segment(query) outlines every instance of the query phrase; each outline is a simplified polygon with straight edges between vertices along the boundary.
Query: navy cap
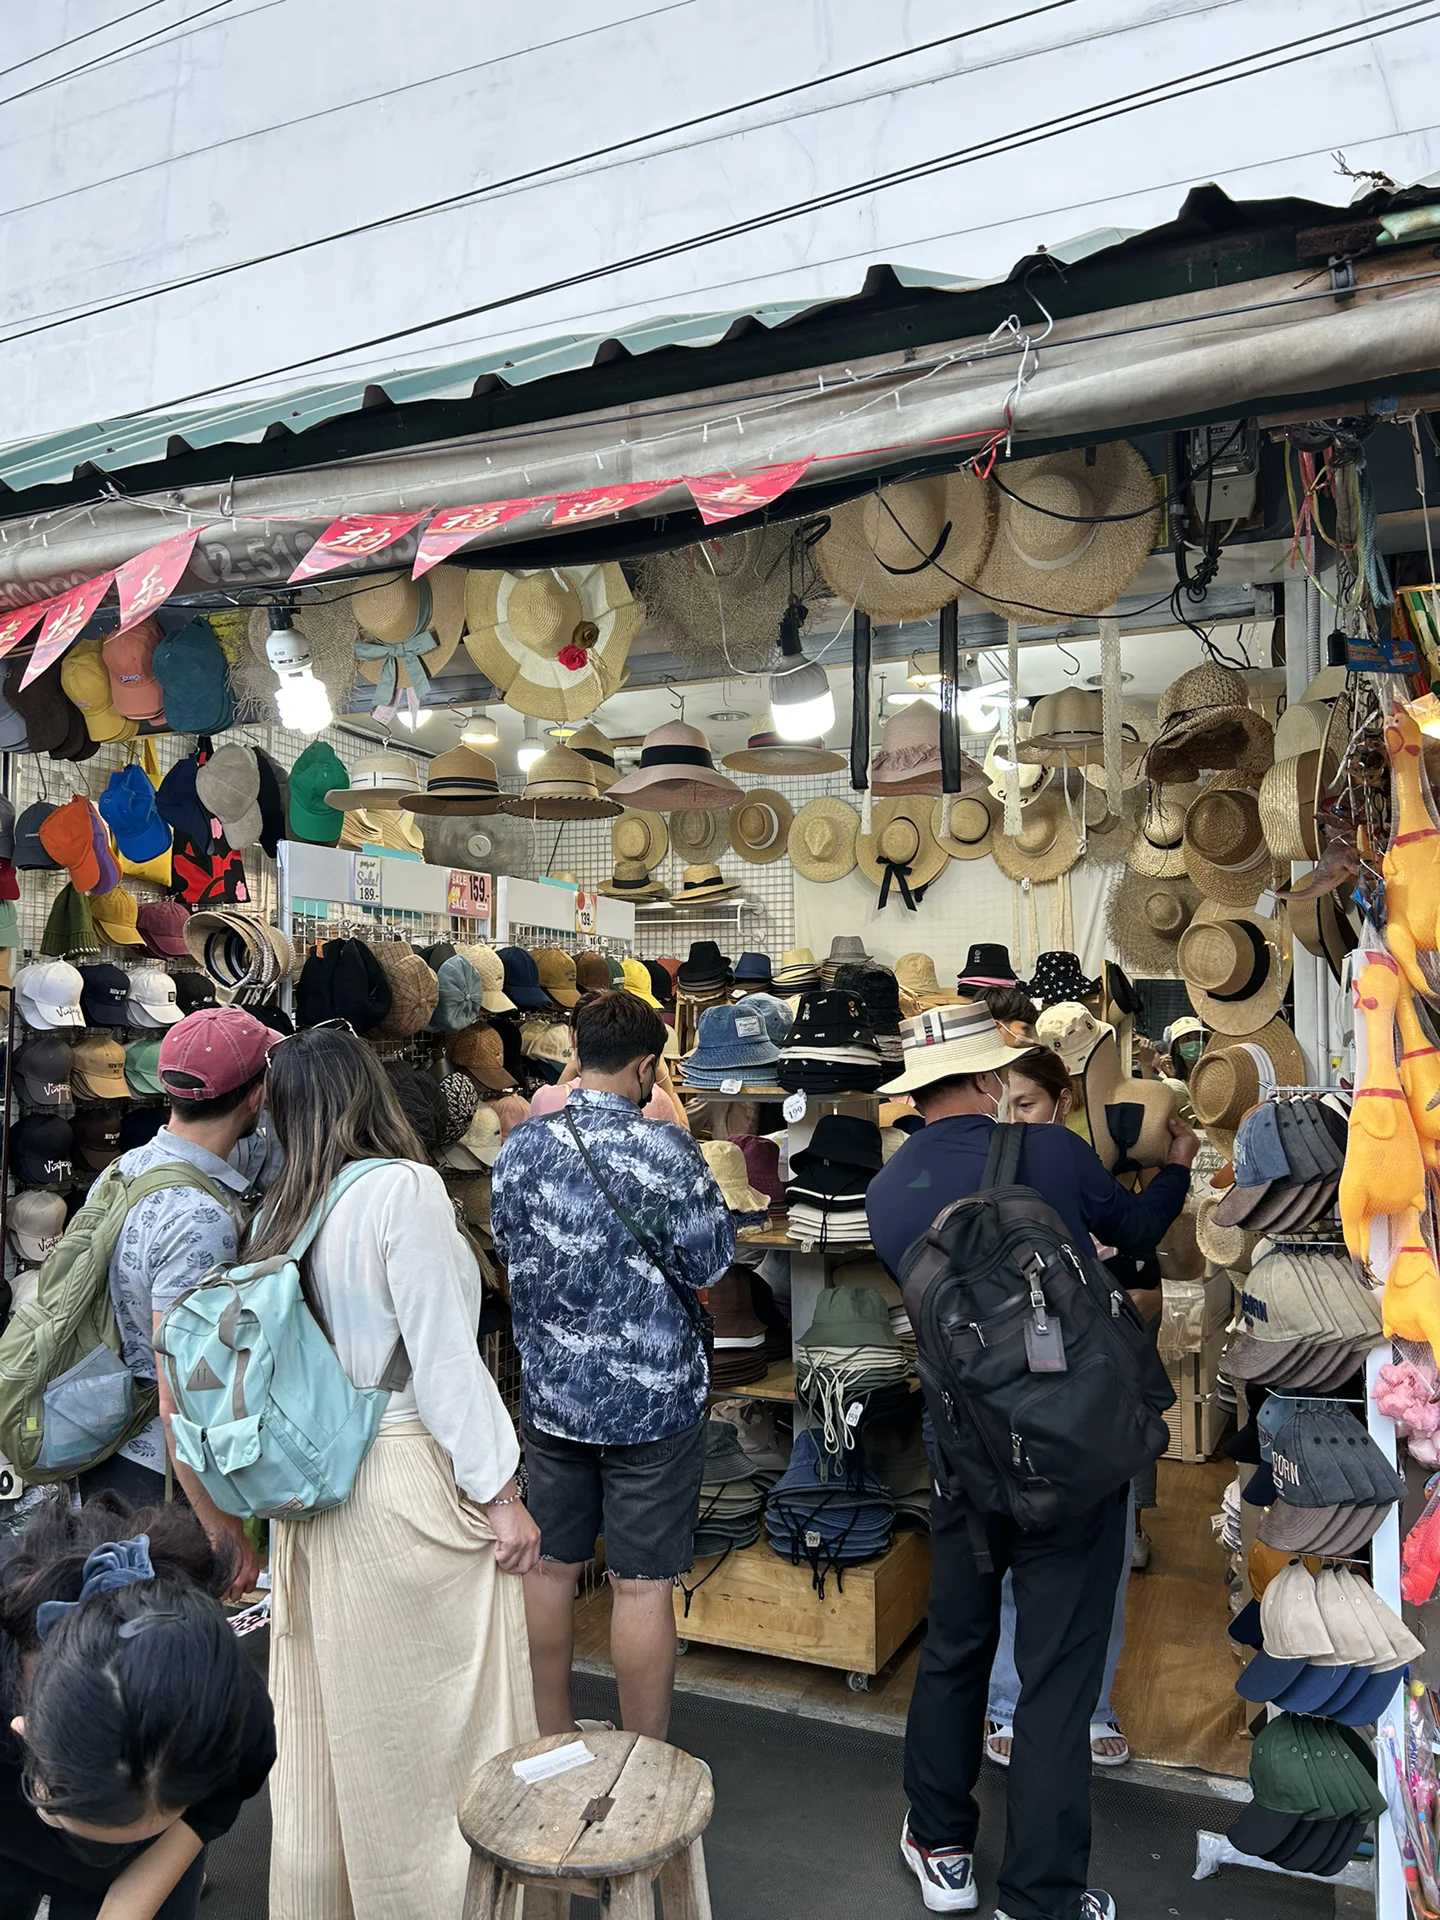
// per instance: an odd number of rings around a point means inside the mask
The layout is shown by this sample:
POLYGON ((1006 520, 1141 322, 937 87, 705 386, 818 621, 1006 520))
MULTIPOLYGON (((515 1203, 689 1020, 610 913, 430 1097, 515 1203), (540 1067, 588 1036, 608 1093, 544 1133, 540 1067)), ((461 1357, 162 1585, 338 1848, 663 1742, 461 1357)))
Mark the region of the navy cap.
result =
POLYGON ((1390 1702, 1403 1676, 1404 1668, 1372 1670, 1361 1667, 1355 1669, 1351 1684, 1344 1692, 1331 1700, 1325 1710, 1327 1716, 1350 1728, 1372 1725, 1390 1702))
POLYGON ((1260 1600, 1252 1599, 1236 1615, 1229 1625, 1228 1635, 1237 1646, 1259 1649, 1263 1647, 1260 1600))
POLYGON ((209 815, 199 798, 197 789, 198 755, 192 754, 178 761, 165 776, 157 792, 156 806, 162 820, 191 843, 199 853, 208 853, 212 846, 212 834, 209 815))
POLYGON ((551 1010, 556 1004, 541 986, 537 962, 525 948, 517 946, 507 946, 498 950, 503 968, 503 991, 518 1008, 551 1010))
POLYGON ((1238 1677, 1235 1689, 1241 1698, 1256 1704, 1275 1701, 1313 1669, 1306 1658, 1283 1659, 1269 1654, 1261 1649, 1238 1677))
POLYGON ((1269 1696, 1272 1703, 1286 1711, 1312 1715, 1328 1715, 1330 1702, 1343 1694, 1353 1683, 1356 1667, 1345 1665, 1331 1667, 1307 1664, 1304 1671, 1287 1686, 1269 1696))
POLYGON ((1226 1834, 1227 1841, 1239 1852, 1253 1858, 1270 1859, 1277 1848, 1281 1848, 1303 1830, 1307 1830, 1314 1824, 1301 1815, 1290 1812, 1276 1812, 1252 1800, 1226 1834))
POLYGON ((1271 1466, 1262 1460, 1242 1491, 1242 1498, 1247 1503, 1261 1508, 1272 1506, 1279 1496, 1271 1466))
POLYGON ((98 1027, 123 1027, 127 1025, 127 1014, 130 992, 130 977, 122 967, 107 962, 80 966, 82 980, 81 1007, 88 1025, 98 1027))

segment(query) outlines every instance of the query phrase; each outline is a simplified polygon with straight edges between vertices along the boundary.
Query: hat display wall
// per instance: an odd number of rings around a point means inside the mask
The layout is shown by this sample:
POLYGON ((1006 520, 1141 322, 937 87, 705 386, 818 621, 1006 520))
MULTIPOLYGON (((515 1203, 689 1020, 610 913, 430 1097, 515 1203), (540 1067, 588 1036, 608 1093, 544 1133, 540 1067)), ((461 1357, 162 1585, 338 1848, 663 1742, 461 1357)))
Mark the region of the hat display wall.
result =
POLYGON ((772 776, 801 775, 843 771, 847 764, 845 757, 819 743, 791 743, 770 732, 761 732, 749 736, 746 747, 723 756, 721 764, 729 770, 765 774, 772 776))
POLYGON ((1034 796, 1023 808, 1019 831, 1012 836, 997 832, 990 847, 997 866, 1012 880, 1039 884, 1057 879, 1076 865, 1080 857, 1080 842, 1078 833, 1065 808, 1063 797, 1051 789, 1034 796))
POLYGON ((1251 907, 1274 878, 1274 865, 1262 830, 1258 798, 1254 790, 1234 784, 1229 776, 1220 776, 1201 792, 1187 810, 1182 845, 1185 870, 1205 898, 1230 907, 1251 907))
POLYGON ((1277 1018, 1239 1039, 1215 1033, 1192 1070, 1188 1084, 1190 1101, 1197 1123, 1209 1129, 1232 1133, 1247 1110, 1258 1102, 1268 1087, 1301 1085, 1307 1079, 1303 1055, 1289 1027, 1277 1018))
MULTIPOLYGON (((937 795, 942 792, 942 770, 940 741, 941 710, 922 697, 906 705, 887 718, 881 729, 880 743, 871 760, 870 783, 877 798, 898 795, 920 794, 937 795)), ((986 784, 984 771, 962 751, 960 758, 960 793, 975 791, 986 784)))
POLYGON ((471 576, 462 568, 437 565, 418 582, 402 571, 376 577, 373 583, 351 597, 351 606, 360 634, 355 651, 359 674, 376 687, 376 708, 393 706, 403 694, 412 692, 422 704, 434 677, 449 664, 459 645, 466 618, 466 585, 471 576))
POLYGON ((806 879, 823 883, 839 881, 854 869, 860 824, 859 815, 849 803, 837 797, 825 797, 806 803, 792 821, 787 839, 790 862, 795 874, 806 879))
POLYGON ((506 796, 498 810, 512 816, 540 820, 574 820, 612 817, 621 813, 620 801, 598 794, 591 763, 567 746, 557 745, 544 752, 528 770, 524 791, 520 797, 506 796))
POLYGON ((1200 904, 1200 894, 1188 878, 1155 877, 1126 868, 1110 892, 1106 904, 1106 928, 1109 945, 1121 960, 1141 975, 1170 975, 1177 971, 1178 942, 1200 904))
POLYGON ((983 857, 992 851, 992 840, 997 824, 997 809, 987 793, 942 797, 934 802, 933 827, 937 842, 952 859, 971 860, 983 857), (948 832, 944 826, 947 804, 949 811, 948 832))
POLYGON ((643 620, 617 563, 586 567, 560 567, 523 572, 472 570, 466 574, 465 607, 468 623, 464 644, 474 663, 493 682, 509 706, 524 714, 553 721, 585 719, 622 685, 630 647, 643 620))
POLYGON ((1141 453, 1127 441, 1118 441, 1007 463, 994 473, 1008 491, 995 487, 997 515, 994 537, 980 570, 965 575, 975 597, 990 610, 1025 621, 1038 609, 1074 615, 1105 613, 1126 590, 1154 548, 1161 526, 1163 482, 1151 473, 1141 453))
POLYGON ((499 811, 503 797, 494 760, 462 744, 437 756, 429 765, 423 790, 407 794, 401 804, 411 812, 422 815, 487 815, 499 811))
POLYGON ((717 856, 726 847, 728 818, 725 813, 688 807, 674 811, 669 822, 670 844, 679 860, 692 863, 709 860, 717 856))
POLYGON ((786 855, 794 812, 788 800, 775 789, 755 788, 746 793, 741 802, 728 815, 730 849, 750 864, 770 864, 786 855))
POLYGON ((616 862, 625 861, 639 862, 652 869, 662 864, 669 850, 670 836, 666 822, 660 814, 626 808, 621 818, 614 820, 611 831, 612 855, 616 862))
POLYGON ((935 837, 933 826, 933 806, 922 799, 900 798, 877 799, 873 807, 871 833, 859 835, 856 842, 856 862, 862 872, 887 896, 893 886, 904 898, 931 884, 947 866, 950 857, 935 837))
POLYGON ((1144 760, 1148 777, 1158 782, 1196 780, 1206 769, 1245 771, 1257 780, 1274 759, 1273 731, 1268 720, 1249 706, 1249 686, 1244 673, 1207 661, 1181 675, 1163 693, 1157 706, 1157 730, 1144 760))
POLYGON ((1247 1035, 1267 1025, 1280 1010, 1291 976, 1291 949, 1283 921, 1242 909, 1229 909, 1207 903, 1198 910, 1178 943, 1177 962, 1195 1014, 1219 1035, 1247 1035))
MULTIPOLYGON (((290 610, 291 627, 310 654, 310 672, 323 684, 336 713, 345 709, 357 679, 356 649, 360 636, 351 598, 347 596, 299 602, 290 610)), ((230 682, 239 720, 281 724, 276 702, 277 676, 268 659, 267 646, 271 631, 267 608, 259 605, 248 613, 247 645, 240 648, 230 665, 230 682)))
POLYGON ((779 623, 791 600, 793 531, 783 526, 764 526, 692 543, 669 553, 645 556, 637 565, 637 593, 652 624, 660 629, 675 654, 695 669, 717 674, 757 674, 765 672, 779 652, 779 623))
POLYGON ((974 581, 990 551, 996 528, 998 492, 966 470, 946 476, 937 475, 866 493, 830 512, 828 530, 815 546, 815 559, 823 576, 840 601, 886 623, 929 618, 957 597, 959 582, 974 581))
POLYGON ((743 793, 737 783, 715 769, 708 740, 703 731, 680 722, 671 722, 652 730, 645 736, 639 766, 619 780, 610 791, 611 798, 662 812, 672 812, 689 808, 712 811, 727 810, 743 793))

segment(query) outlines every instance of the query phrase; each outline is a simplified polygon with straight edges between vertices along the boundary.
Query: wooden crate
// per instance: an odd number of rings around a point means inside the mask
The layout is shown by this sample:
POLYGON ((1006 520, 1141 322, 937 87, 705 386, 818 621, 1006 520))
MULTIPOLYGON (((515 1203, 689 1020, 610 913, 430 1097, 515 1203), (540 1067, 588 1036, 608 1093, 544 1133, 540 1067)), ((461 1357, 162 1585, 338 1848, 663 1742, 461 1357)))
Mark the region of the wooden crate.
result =
POLYGON ((833 1572, 826 1580, 823 1600, 816 1596, 809 1566, 793 1566, 762 1541, 732 1554, 694 1593, 686 1616, 682 1591, 675 1596, 677 1631, 684 1640, 777 1656, 866 1675, 877 1674, 925 1616, 928 1603, 931 1556, 928 1536, 908 1531, 896 1535, 891 1547, 881 1559, 845 1569, 842 1592, 833 1572))
POLYGON ((1224 1343, 1223 1331, 1209 1340, 1201 1352, 1184 1355, 1170 1361, 1167 1368, 1178 1398, 1165 1417, 1171 1434, 1165 1457, 1193 1463, 1212 1459, 1233 1422, 1230 1409, 1220 1404, 1217 1396, 1218 1366, 1224 1343))

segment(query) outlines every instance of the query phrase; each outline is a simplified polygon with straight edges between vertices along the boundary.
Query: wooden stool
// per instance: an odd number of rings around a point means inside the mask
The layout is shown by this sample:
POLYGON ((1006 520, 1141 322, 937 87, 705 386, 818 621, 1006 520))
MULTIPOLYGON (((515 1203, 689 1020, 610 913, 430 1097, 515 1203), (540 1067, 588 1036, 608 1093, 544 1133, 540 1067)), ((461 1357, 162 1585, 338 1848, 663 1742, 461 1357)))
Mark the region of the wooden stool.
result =
POLYGON ((572 1894, 599 1899, 610 1920, 654 1920, 652 1884, 659 1883, 664 1920, 712 1920, 701 1837, 713 1813, 714 1795, 709 1769, 690 1755, 657 1740, 616 1730, 540 1738, 492 1759, 475 1777, 460 1811, 459 1826, 473 1853, 463 1920, 568 1920, 572 1894), (528 1786, 512 1770, 514 1763, 572 1743, 580 1738, 596 1758, 584 1766, 528 1786))

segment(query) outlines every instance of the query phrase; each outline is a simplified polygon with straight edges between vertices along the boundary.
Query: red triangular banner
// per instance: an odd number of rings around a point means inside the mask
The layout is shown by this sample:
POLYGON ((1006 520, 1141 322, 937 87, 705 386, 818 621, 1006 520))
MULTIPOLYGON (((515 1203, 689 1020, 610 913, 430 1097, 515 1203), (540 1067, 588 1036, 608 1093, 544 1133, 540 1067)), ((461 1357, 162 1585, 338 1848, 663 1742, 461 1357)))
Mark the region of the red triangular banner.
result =
POLYGON ((426 508, 416 512, 343 516, 328 526, 288 578, 292 583, 304 581, 375 554, 402 538, 425 517, 426 508))
POLYGON ((0 615, 0 660, 12 652, 45 614, 49 602, 40 602, 0 615))
POLYGON ((527 497, 443 509, 436 513, 421 535, 411 576, 417 578, 481 535, 539 506, 541 501, 527 497))
POLYGON ((115 576, 120 616, 115 632, 122 633, 146 618, 165 602, 175 589, 184 573, 203 528, 188 529, 146 550, 119 568, 115 576))
POLYGON ((686 478, 685 483, 706 525, 714 524, 762 509, 795 485, 811 463, 812 455, 800 460, 778 464, 748 473, 724 472, 686 478))
POLYGON ((46 603, 46 617, 33 653, 20 682, 22 688, 27 687, 64 653, 88 623, 115 578, 114 572, 107 572, 46 603))

